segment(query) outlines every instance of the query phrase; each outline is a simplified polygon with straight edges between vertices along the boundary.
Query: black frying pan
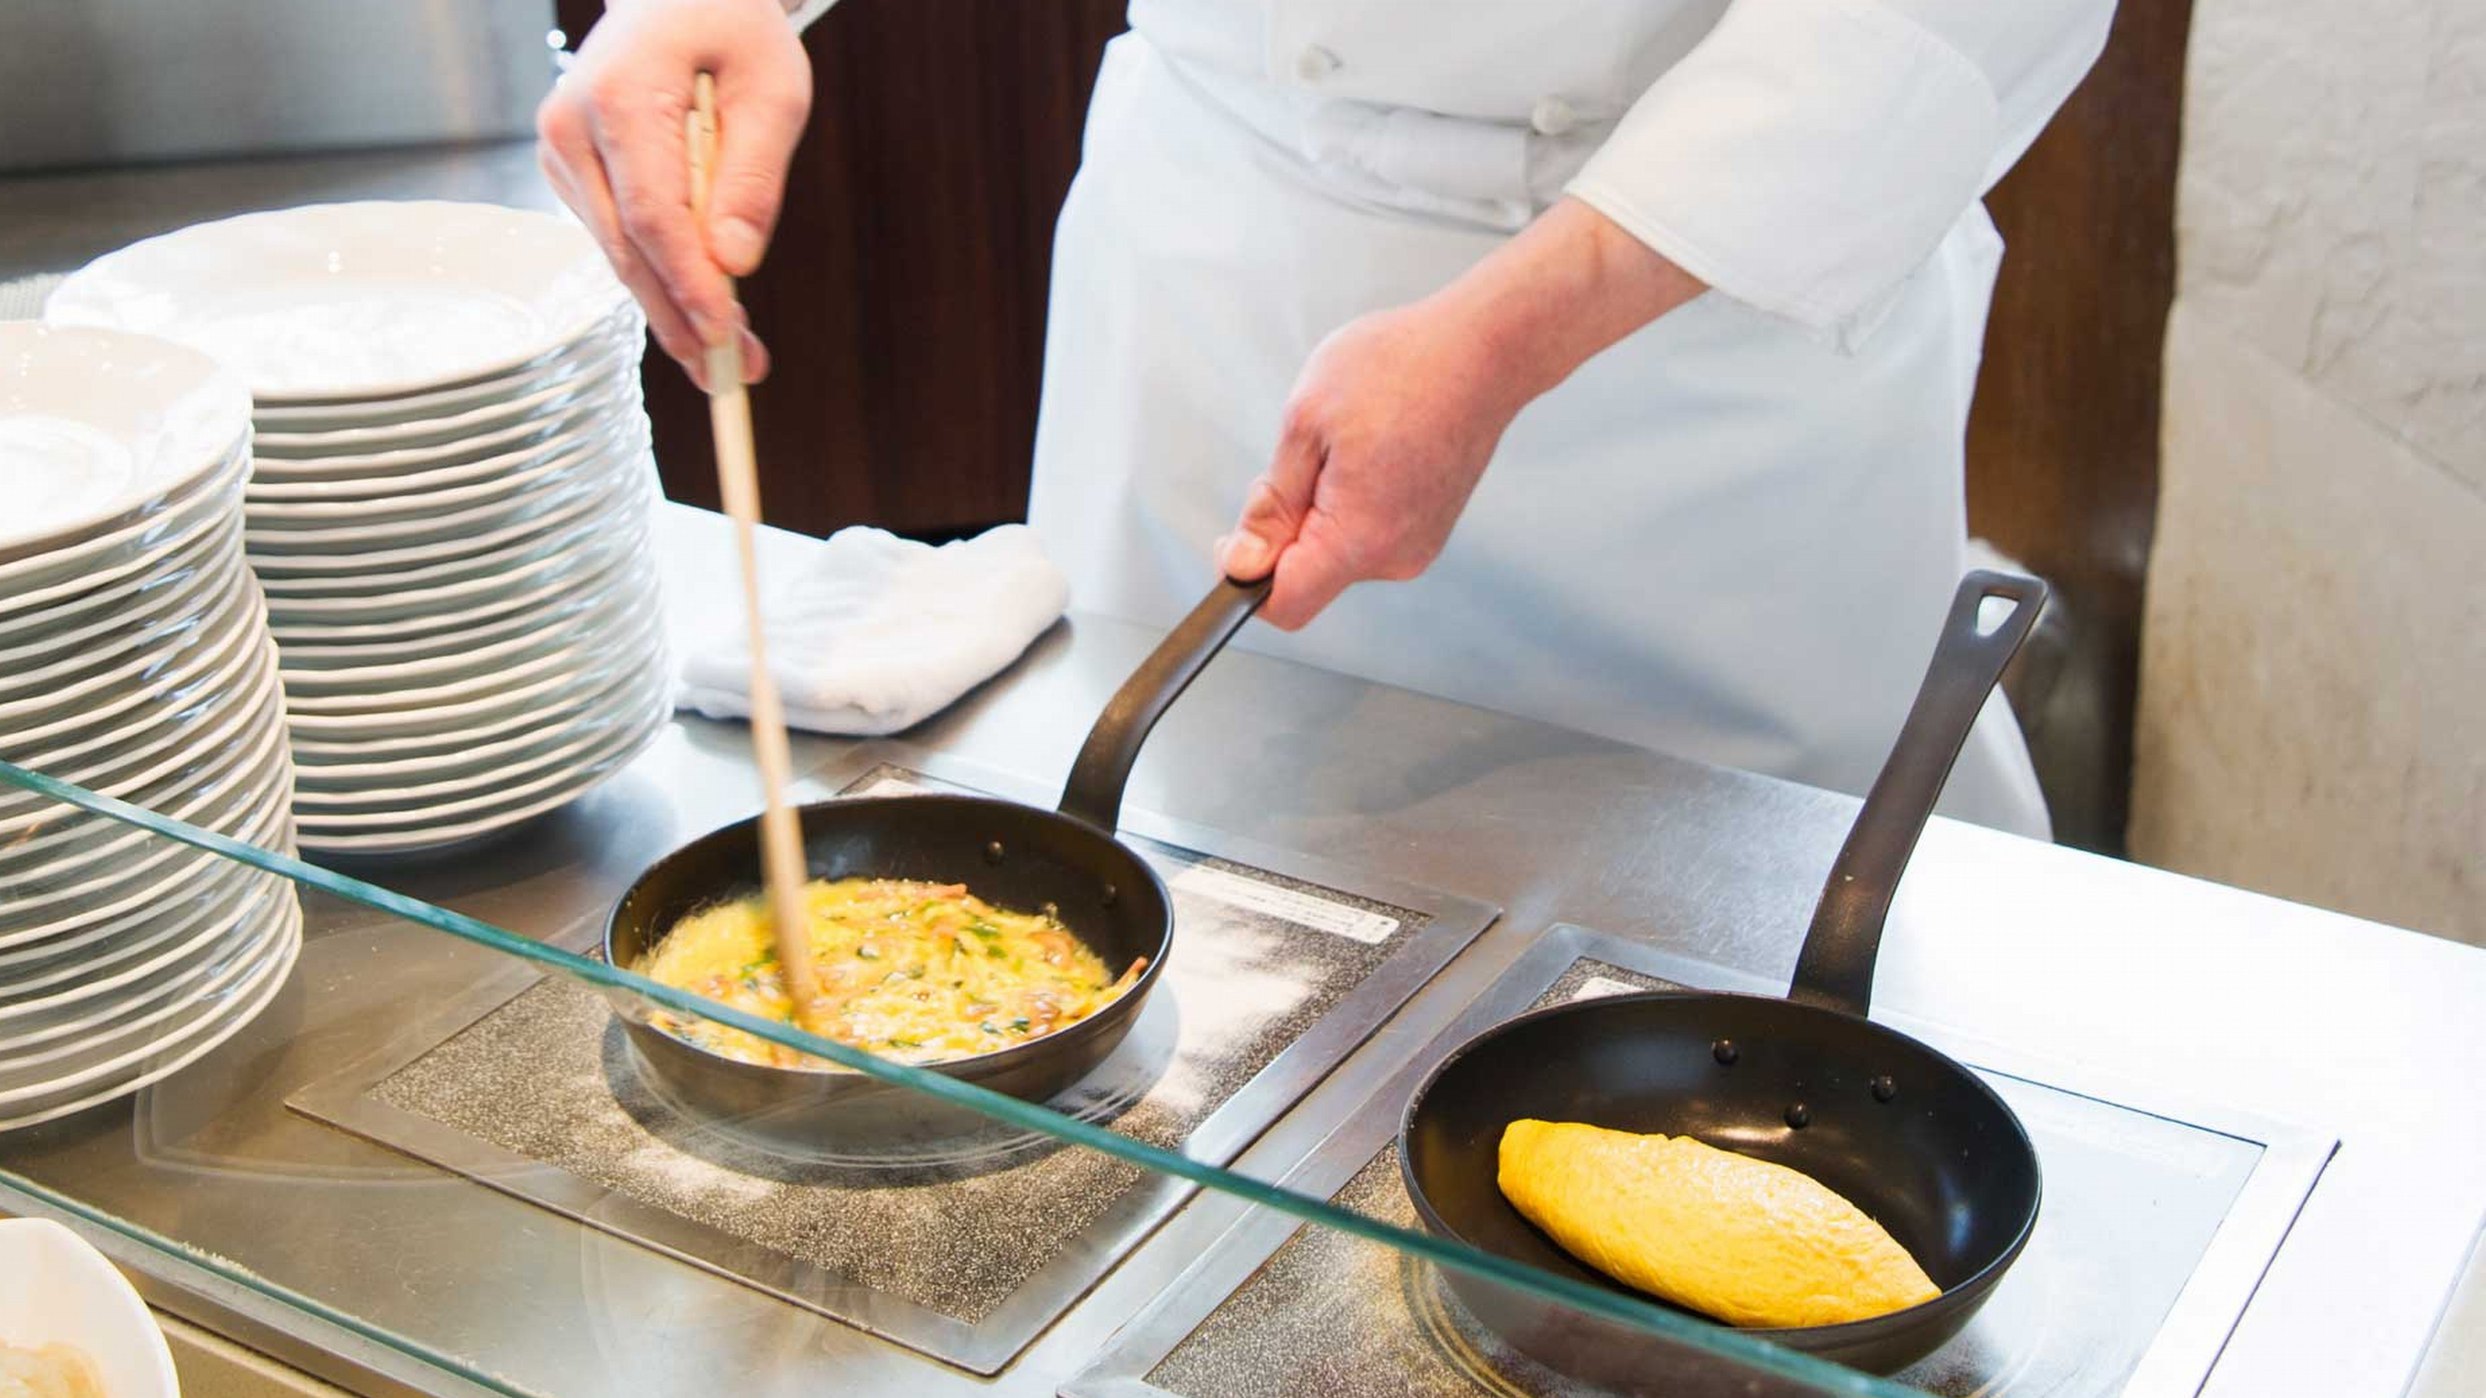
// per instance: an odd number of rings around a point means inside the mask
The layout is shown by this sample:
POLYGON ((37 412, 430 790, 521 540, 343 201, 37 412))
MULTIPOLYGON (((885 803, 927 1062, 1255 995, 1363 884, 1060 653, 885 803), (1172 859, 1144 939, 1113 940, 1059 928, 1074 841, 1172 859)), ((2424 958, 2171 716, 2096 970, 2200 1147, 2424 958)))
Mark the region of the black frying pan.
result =
MULTIPOLYGON (((1499 1255, 1637 1295, 1573 1259, 1508 1205, 1496 1185, 1498 1142, 1507 1123, 1524 1117, 1687 1136, 1801 1170, 1853 1201, 1909 1250, 1943 1294, 1899 1313, 1837 1325, 1744 1332, 1861 1368, 1889 1373, 1928 1353, 1960 1330, 2023 1248, 2039 1214, 2040 1174, 2033 1146, 2009 1107, 1966 1066, 1866 1017, 1883 923, 1901 874, 1980 707, 2037 618, 2047 591, 2037 580, 1979 572, 1964 579, 1912 711, 1833 867, 1800 954, 1789 999, 1721 993, 1649 993, 1556 1005, 1496 1026, 1452 1052, 1414 1093, 1400 1134, 1400 1166, 1418 1215, 1429 1231, 1499 1255), (2017 603, 2008 620, 1981 634, 1980 603, 1994 597, 2017 603)), ((1478 1320, 1545 1364, 1590 1381, 1634 1391, 1661 1379, 1647 1335, 1447 1268, 1444 1276, 1478 1320)))
MULTIPOLYGON (((1155 722, 1266 597, 1269 584, 1222 581, 1124 683, 1095 724, 1073 766, 1058 811, 984 797, 930 795, 833 800, 800 811, 810 873, 828 879, 859 876, 960 883, 996 906, 1032 911, 1049 906, 1117 977, 1141 956, 1148 962, 1131 988, 1091 1016, 1057 1032, 996 1052, 930 1065, 955 1077, 1029 1100, 1043 1100, 1078 1082, 1122 1041, 1164 968, 1174 932, 1170 898, 1153 868, 1114 836, 1130 769, 1155 722)), ((980 1129, 983 1118, 861 1074, 782 1068, 727 1059, 667 1033, 627 1006, 621 1019, 646 1082, 675 1109, 793 1153, 920 1142, 980 1129)), ((759 890, 757 817, 711 832, 657 861, 630 886, 609 917, 603 951, 612 965, 632 968, 684 915, 759 890)))

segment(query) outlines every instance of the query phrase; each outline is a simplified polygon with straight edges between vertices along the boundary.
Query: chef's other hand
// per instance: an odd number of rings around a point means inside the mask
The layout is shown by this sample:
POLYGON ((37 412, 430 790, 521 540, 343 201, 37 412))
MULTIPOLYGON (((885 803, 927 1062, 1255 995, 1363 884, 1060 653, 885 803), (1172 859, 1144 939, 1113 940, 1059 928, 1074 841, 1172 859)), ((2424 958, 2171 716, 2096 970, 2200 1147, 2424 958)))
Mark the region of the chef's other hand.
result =
POLYGON ((575 62, 538 110, 539 159, 552 188, 580 216, 642 308, 661 347, 700 380, 704 345, 739 335, 747 377, 756 381, 768 371, 767 353, 750 331, 729 282, 758 268, 777 217, 791 157, 812 100, 809 61, 778 0, 613 0, 580 47, 575 62), (702 70, 715 75, 720 144, 705 228, 693 217, 685 129, 695 78, 702 70))
POLYGON ((1237 529, 1217 544, 1218 565, 1236 579, 1276 578, 1259 616, 1286 630, 1302 628, 1356 581, 1414 579, 1440 554, 1510 422, 1522 408, 1599 351, 1704 290, 1702 283, 1583 203, 1566 198, 1439 293, 1407 306, 1368 314, 1331 333, 1311 354, 1290 396, 1272 463, 1249 491, 1237 529))

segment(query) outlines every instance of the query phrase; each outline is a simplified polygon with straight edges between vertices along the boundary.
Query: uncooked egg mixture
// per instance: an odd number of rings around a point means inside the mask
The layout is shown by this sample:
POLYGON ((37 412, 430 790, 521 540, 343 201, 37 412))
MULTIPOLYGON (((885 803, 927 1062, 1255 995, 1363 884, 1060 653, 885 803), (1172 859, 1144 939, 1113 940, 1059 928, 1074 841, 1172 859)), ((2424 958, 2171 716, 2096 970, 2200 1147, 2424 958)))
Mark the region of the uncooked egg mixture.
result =
MULTIPOLYGON (((1067 1027, 1096 1013, 1130 988, 1146 965, 1136 960, 1117 980, 1099 958, 1050 912, 1022 913, 996 908, 956 884, 850 878, 812 881, 805 889, 811 950, 820 990, 819 1021, 826 1037, 900 1062, 934 1063, 1000 1050, 1067 1027)), ((763 896, 755 895, 702 910, 682 920, 635 969, 653 979, 767 1018, 792 1024, 794 1017, 763 896)), ((728 1025, 661 1014, 655 1020, 666 1031, 723 1056, 759 1064, 832 1068, 728 1025)))

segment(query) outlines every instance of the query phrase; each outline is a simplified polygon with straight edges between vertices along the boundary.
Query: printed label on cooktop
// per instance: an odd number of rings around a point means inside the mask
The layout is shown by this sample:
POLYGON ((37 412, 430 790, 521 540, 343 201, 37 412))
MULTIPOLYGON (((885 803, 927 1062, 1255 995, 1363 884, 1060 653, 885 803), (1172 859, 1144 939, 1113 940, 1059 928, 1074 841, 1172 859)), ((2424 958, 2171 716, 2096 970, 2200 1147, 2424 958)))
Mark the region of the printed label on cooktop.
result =
POLYGON ((1350 938, 1368 945, 1377 945, 1395 934, 1402 925, 1397 918, 1361 909, 1202 864, 1196 864, 1174 877, 1169 886, 1177 892, 1194 894, 1235 907, 1272 916, 1296 925, 1350 938))

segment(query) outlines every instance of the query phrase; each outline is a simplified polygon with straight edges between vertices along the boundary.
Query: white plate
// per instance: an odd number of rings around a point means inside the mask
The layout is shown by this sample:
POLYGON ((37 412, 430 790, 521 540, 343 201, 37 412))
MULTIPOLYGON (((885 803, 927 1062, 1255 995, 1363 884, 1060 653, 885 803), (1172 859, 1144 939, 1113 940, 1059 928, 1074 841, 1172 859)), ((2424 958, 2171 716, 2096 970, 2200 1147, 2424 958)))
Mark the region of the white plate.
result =
POLYGON ((507 673, 552 654, 573 649, 583 638, 597 638, 662 607, 651 580, 630 580, 637 585, 618 588, 593 598, 593 604, 554 615, 537 614, 534 625, 488 644, 471 643, 444 654, 364 665, 299 668, 290 665, 292 654, 279 655, 287 691, 305 699, 383 694, 507 673))
MULTIPOLYGON (((145 746, 157 742, 157 721, 170 717, 202 715, 220 706, 219 699, 246 690, 261 668, 275 668, 275 649, 252 623, 256 618, 242 618, 220 644, 221 649, 202 653, 175 668, 128 686, 128 692, 82 713, 75 713, 21 733, 12 733, 0 755, 23 767, 47 774, 90 766, 107 750, 120 754, 140 745, 127 736, 144 725, 145 746), (37 748, 34 743, 62 740, 53 746, 37 748)), ((14 819, 0 822, 0 837, 18 827, 14 819)), ((0 811, 18 808, 0 800, 0 811)))
POLYGON ((282 618, 298 614, 305 608, 340 601, 367 602, 474 583, 489 583, 542 559, 571 557, 644 517, 657 498, 653 483, 640 478, 606 484, 591 498, 566 502, 559 516, 547 526, 533 520, 493 534, 501 541, 488 553, 404 566, 375 565, 343 573, 279 571, 274 565, 259 574, 271 613, 282 618))
POLYGON ((226 870, 211 873, 207 881, 167 896, 166 905, 177 910, 139 926, 73 938, 48 946, 13 950, 0 956, 12 998, 0 1005, 0 1044, 17 1042, 21 1033, 31 1039, 38 1027, 90 1000, 116 993, 134 998, 190 965, 210 963, 243 919, 260 914, 284 886, 281 879, 228 861, 226 870))
POLYGON ((613 507, 636 472, 595 461, 579 470, 548 478, 543 489, 467 511, 442 514, 431 526, 402 535, 345 525, 304 530, 251 530, 245 536, 253 568, 264 575, 347 568, 375 572, 413 568, 510 547, 591 510, 613 507))
MULTIPOLYGON (((204 828, 229 832, 258 821, 268 809, 286 806, 295 783, 286 742, 269 742, 271 728, 281 732, 281 716, 253 714, 240 734, 218 747, 205 747, 153 787, 142 787, 121 799, 204 828), (209 781, 222 776, 236 777, 230 781, 209 781)), ((27 832, 12 838, 0 855, 0 890, 55 886, 97 865, 121 866, 135 851, 170 842, 143 829, 59 803, 52 803, 27 825, 27 832)))
POLYGON ((66 636, 48 638, 40 655, 17 664, 0 663, 0 712, 10 712, 10 705, 61 693, 61 687, 106 669, 125 673, 180 645, 205 622, 238 605, 257 590, 241 557, 232 555, 211 568, 185 568, 122 613, 69 628, 66 636))
POLYGON ((403 853, 465 843, 502 830, 575 801, 635 760, 665 728, 670 710, 654 712, 650 722, 570 774, 573 781, 530 794, 507 793, 509 803, 464 818, 435 822, 432 817, 448 812, 427 812, 379 823, 393 827, 346 829, 341 823, 304 820, 298 824, 298 838, 305 849, 346 854, 403 853))
POLYGON ((163 1040, 128 1062, 79 1076, 79 1081, 50 1084, 41 1092, 0 1105, 0 1132, 64 1116, 124 1096, 173 1074, 213 1050, 253 1021, 283 986, 299 952, 301 919, 298 902, 289 904, 281 942, 254 982, 242 987, 219 1007, 218 1016, 191 1027, 182 1037, 163 1040))
POLYGON ((391 706, 377 709, 351 702, 332 708, 309 696, 288 699, 288 720, 296 736, 332 740, 366 736, 409 736, 421 733, 470 732, 515 712, 539 713, 569 692, 604 688, 603 680, 619 672, 636 672, 652 666, 664 652, 661 608, 656 615, 626 622, 594 641, 575 646, 566 665, 520 677, 519 682, 478 695, 456 692, 432 698, 423 691, 397 696, 391 706))
POLYGON ((65 712, 76 714, 92 699, 107 696, 173 663, 178 656, 198 646, 217 644, 237 625, 253 624, 257 621, 258 596, 246 570, 233 570, 217 591, 188 616, 170 620, 142 645, 98 649, 90 656, 66 657, 11 677, 6 689, 25 693, 0 700, 0 733, 14 732, 65 712))
POLYGON ((242 510, 240 479, 247 462, 239 459, 219 471, 210 488, 183 498, 154 515, 104 535, 45 554, 0 566, 0 628, 13 629, 38 613, 84 607, 98 595, 151 574, 166 556, 179 552, 202 536, 212 536, 239 523, 242 510))
MULTIPOLYGON (((24 946, 104 924, 127 910, 161 897, 161 890, 198 875, 202 859, 220 859, 222 855, 158 836, 136 856, 113 860, 100 874, 81 867, 60 870, 62 881, 34 876, 15 878, 5 920, 0 920, 0 947, 24 946), (41 892, 23 892, 37 886, 41 892)), ((230 792, 260 794, 261 802, 244 801, 235 809, 251 814, 222 833, 255 844, 278 836, 286 803, 276 799, 278 792, 259 778, 272 759, 254 751, 218 775, 231 780, 230 792)), ((283 752, 281 740, 272 751, 283 752)))
POLYGON ((68 1228, 44 1218, 0 1219, 0 1341, 25 1350, 59 1343, 81 1353, 94 1365, 96 1378, 109 1398, 178 1398, 179 1388, 169 1349, 148 1308, 110 1262, 68 1228))
MULTIPOLYGON (((108 721, 68 727, 59 746, 34 751, 10 745, 0 755, 25 768, 71 780, 83 775, 117 770, 133 758, 148 759, 217 713, 235 705, 281 711, 281 692, 272 686, 278 675, 273 645, 261 637, 255 645, 248 636, 239 637, 226 658, 215 663, 205 680, 193 680, 137 709, 114 709, 108 721)), ((13 794, 0 798, 0 812, 15 813, 40 807, 13 794)), ((6 847, 10 856, 26 853, 28 841, 17 835, 6 847)))
POLYGON ((346 767, 320 770, 320 784, 304 783, 296 791, 295 810, 299 819, 322 821, 357 812, 397 813, 434 810, 447 804, 518 789, 550 768, 574 765, 586 754, 601 750, 617 733, 644 726, 654 705, 642 694, 626 708, 587 723, 564 726, 552 742, 534 751, 465 765, 465 769, 418 781, 403 774, 358 782, 345 775, 346 767))
POLYGON ((655 656, 638 663, 614 668, 583 681, 575 690, 554 696, 532 707, 511 710, 496 717, 469 716, 465 721, 430 731, 399 733, 380 731, 308 736, 297 728, 291 741, 300 781, 317 784, 319 772, 345 765, 385 762, 463 752, 474 746, 518 735, 542 742, 546 733, 569 723, 584 721, 629 702, 621 696, 660 686, 669 699, 673 677, 655 656))
POLYGON ((254 403, 253 420, 260 429, 279 432, 315 432, 352 427, 379 427, 401 422, 452 415, 524 395, 589 372, 605 355, 619 351, 636 358, 644 353, 646 327, 635 303, 627 303, 581 338, 529 366, 455 386, 416 394, 330 402, 269 400, 254 403))
POLYGON ((10 507, 0 526, 0 561, 45 554, 144 515, 152 505, 178 493, 225 460, 249 430, 249 397, 240 380, 208 357, 176 344, 110 330, 76 329, 0 321, 0 477, 9 484, 10 507))
POLYGON ((185 981, 185 993, 172 997, 138 997, 106 1003, 70 1020, 67 1032, 30 1035, 0 1055, 0 1095, 13 1087, 49 1086, 61 1074, 80 1071, 94 1063, 146 1048, 198 1017, 202 1005, 224 996, 263 967, 264 958, 281 941, 282 911, 272 908, 265 917, 237 925, 239 954, 202 963, 185 981))
POLYGON ((325 482, 284 482, 263 474, 253 479, 245 495, 255 528, 272 529, 341 522, 417 524, 440 512, 517 493, 551 475, 606 456, 646 452, 650 434, 644 413, 630 412, 589 430, 502 456, 446 468, 400 476, 325 482))
POLYGON ((281 639, 300 622, 379 625, 414 622, 439 612, 476 610, 497 604, 503 612, 514 609, 509 599, 563 579, 574 579, 600 570, 615 556, 644 549, 646 509, 634 508, 608 525, 574 532, 555 547, 539 549, 488 574, 435 585, 401 588, 368 594, 306 595, 300 588, 267 588, 270 617, 281 639))
POLYGON ((145 1032, 180 1013, 187 1001, 227 986, 258 964, 281 938, 284 914, 274 901, 267 901, 237 913, 231 908, 201 955, 175 961, 145 978, 131 977, 119 994, 93 999, 90 1003, 50 1006, 45 1014, 0 1024, 0 1060, 13 1065, 64 1061, 81 1048, 98 1047, 104 1035, 127 1036, 145 1032))
POLYGON ((499 593, 486 592, 435 605, 385 609, 378 619, 270 614, 272 631, 280 647, 419 647, 443 638, 480 637, 488 630, 526 619, 561 598, 612 586, 624 572, 655 570, 645 529, 623 546, 595 550, 572 569, 542 569, 499 593))
MULTIPOLYGON (((6 955, 27 960, 4 963, 25 970, 29 992, 59 983, 53 958, 71 951, 92 955, 91 965, 110 965, 110 958, 162 950, 173 935, 194 937, 180 947, 183 955, 196 954, 195 930, 199 925, 183 908, 202 909, 214 919, 273 877, 229 859, 222 859, 201 868, 194 878, 172 885, 159 902, 135 908, 115 919, 101 921, 46 941, 30 942, 9 949, 6 955)), ((280 820, 271 848, 289 852, 293 849, 289 826, 280 820)), ((14 1015, 15 1003, 1 1008, 14 1015)), ((46 991, 46 996, 66 993, 46 991)))
POLYGON ((46 663, 121 625, 160 616, 169 606, 164 594, 202 585, 202 574, 221 576, 228 569, 244 567, 239 518, 216 530, 191 540, 155 559, 153 568, 65 603, 0 618, 0 670, 46 663))
MULTIPOLYGON (((175 795, 194 784, 209 759, 228 754, 237 742, 254 749, 263 730, 284 724, 282 701, 275 673, 263 670, 249 676, 246 692, 202 707, 192 719, 155 724, 133 740, 100 753, 92 763, 54 763, 32 768, 62 781, 144 805, 147 798, 161 800, 157 785, 169 783, 175 795)), ((61 805, 39 794, 10 789, 0 807, 9 817, 7 831, 21 830, 22 811, 57 812, 61 805)), ((27 851, 16 842, 0 848, 0 869, 22 868, 17 859, 27 851)))
POLYGON ((256 399, 267 402, 355 400, 423 393, 502 374, 556 354, 620 310, 628 297, 589 235, 571 219, 486 205, 432 202, 368 202, 303 207, 231 217, 139 242, 87 265, 51 292, 44 317, 50 322, 115 326, 180 340, 236 366, 256 399))
POLYGON ((624 382, 635 384, 636 358, 614 345, 584 359, 576 373, 551 379, 524 391, 443 415, 407 418, 383 424, 324 427, 316 430, 284 430, 261 418, 252 437, 252 451, 260 456, 307 461, 457 444, 523 421, 557 416, 573 408, 611 395, 624 382))
POLYGON ((638 560, 625 556, 595 575, 578 578, 529 609, 466 624, 454 619, 429 618, 447 629, 423 626, 420 634, 365 636, 342 640, 331 639, 328 627, 292 625, 278 632, 283 662, 289 672, 311 673, 443 660, 531 634, 540 628, 570 627, 583 614, 616 605, 616 597, 634 596, 655 586, 653 574, 638 560))
POLYGON ((252 442, 258 473, 269 480, 326 481, 398 476, 478 461, 591 429, 624 416, 640 406, 638 380, 613 374, 598 380, 589 391, 551 410, 436 444, 403 446, 367 452, 291 453, 252 442))
POLYGON ((565 746, 574 735, 606 731, 636 721, 649 705, 670 701, 669 677, 643 675, 627 677, 574 715, 561 717, 547 732, 541 723, 490 741, 460 744, 448 750, 395 758, 355 758, 323 762, 307 762, 298 768, 297 800, 312 793, 367 792, 386 789, 388 783, 412 785, 500 770, 504 762, 514 769, 541 754, 565 746))

